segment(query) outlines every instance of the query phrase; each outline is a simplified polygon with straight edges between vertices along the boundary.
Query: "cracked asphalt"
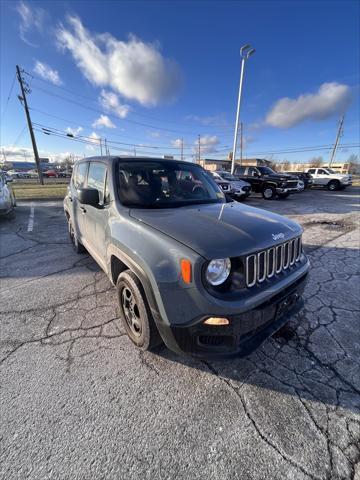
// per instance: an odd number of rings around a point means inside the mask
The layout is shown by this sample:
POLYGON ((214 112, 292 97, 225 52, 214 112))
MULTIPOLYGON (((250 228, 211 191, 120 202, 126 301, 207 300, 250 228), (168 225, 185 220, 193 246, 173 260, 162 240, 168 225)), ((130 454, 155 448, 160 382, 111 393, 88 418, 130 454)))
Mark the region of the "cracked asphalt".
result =
POLYGON ((19 203, 15 220, 0 219, 1 244, 0 305, 0 400, 1 478, 8 479, 241 479, 360 479, 360 396, 359 187, 339 192, 312 190, 283 201, 266 202, 254 196, 247 203, 284 214, 299 221, 305 227, 304 242, 312 267, 305 295, 305 310, 291 320, 288 328, 268 341, 249 358, 220 362, 200 361, 175 355, 164 348, 157 354, 139 352, 129 342, 119 321, 114 288, 93 260, 86 255, 76 255, 70 247, 61 202, 19 203), (27 230, 32 205, 34 209, 33 231, 27 230))

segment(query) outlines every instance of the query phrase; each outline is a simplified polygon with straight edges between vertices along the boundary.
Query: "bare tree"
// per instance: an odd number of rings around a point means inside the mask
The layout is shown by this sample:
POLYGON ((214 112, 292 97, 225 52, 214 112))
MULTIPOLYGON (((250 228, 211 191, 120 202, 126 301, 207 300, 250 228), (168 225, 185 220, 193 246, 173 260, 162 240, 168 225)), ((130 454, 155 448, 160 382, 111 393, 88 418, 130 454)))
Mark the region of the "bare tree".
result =
POLYGON ((321 167, 324 162, 322 155, 317 157, 313 157, 310 161, 310 166, 313 167, 317 168, 321 167))

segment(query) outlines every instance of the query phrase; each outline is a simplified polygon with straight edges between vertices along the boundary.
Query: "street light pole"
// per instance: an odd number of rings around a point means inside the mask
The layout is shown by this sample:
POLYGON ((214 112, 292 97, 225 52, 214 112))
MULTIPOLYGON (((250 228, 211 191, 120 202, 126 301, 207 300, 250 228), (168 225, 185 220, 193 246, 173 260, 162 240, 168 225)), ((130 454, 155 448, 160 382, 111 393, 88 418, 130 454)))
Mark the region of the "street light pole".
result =
POLYGON ((248 58, 254 53, 255 53, 255 49, 248 44, 247 44, 240 48, 240 55, 242 59, 241 63, 241 67, 239 87, 236 118, 235 127, 234 137, 233 150, 231 168, 231 172, 233 175, 235 165, 236 153, 237 141, 240 112, 241 101, 242 93, 242 89, 244 73, 245 63, 248 58))

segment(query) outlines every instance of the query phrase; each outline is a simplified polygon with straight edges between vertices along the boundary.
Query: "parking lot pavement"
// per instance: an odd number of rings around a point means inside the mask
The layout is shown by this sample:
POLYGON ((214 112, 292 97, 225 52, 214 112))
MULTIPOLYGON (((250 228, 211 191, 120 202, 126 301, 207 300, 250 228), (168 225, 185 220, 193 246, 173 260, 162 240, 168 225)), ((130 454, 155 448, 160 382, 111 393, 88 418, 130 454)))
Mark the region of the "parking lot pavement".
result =
POLYGON ((157 354, 139 352, 130 344, 119 321, 114 289, 96 264, 86 255, 76 256, 69 243, 61 202, 20 203, 15 220, 0 220, 1 249, 0 308, 1 459, 0 476, 5 479, 217 479, 360 479, 360 418, 359 237, 359 187, 340 192, 314 190, 282 200, 267 202, 255 197, 249 199, 248 204, 289 215, 305 226, 304 241, 312 266, 305 297, 305 310, 291 321, 288 330, 268 341, 249 358, 220 362, 208 362, 179 357, 164 348, 157 354))

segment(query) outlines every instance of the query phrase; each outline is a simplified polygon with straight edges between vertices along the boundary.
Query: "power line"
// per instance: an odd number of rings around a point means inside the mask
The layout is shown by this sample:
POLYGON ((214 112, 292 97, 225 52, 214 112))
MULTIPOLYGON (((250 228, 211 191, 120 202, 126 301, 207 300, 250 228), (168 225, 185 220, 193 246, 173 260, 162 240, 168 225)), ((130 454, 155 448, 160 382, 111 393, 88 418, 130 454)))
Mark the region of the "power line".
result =
MULTIPOLYGON (((188 123, 175 121, 171 120, 163 120, 143 113, 133 112, 131 113, 137 116, 150 119, 158 122, 167 123, 183 126, 188 126, 188 123)), ((69 89, 59 85, 52 85, 50 86, 67 92, 76 97, 80 97, 86 100, 89 100, 95 103, 95 99, 89 96, 77 93, 69 89)), ((225 128, 227 129, 231 127, 229 125, 219 124, 212 124, 205 125, 203 124, 197 124, 196 123, 197 127, 202 127, 207 129, 212 128, 225 128)), ((33 78, 49 85, 48 81, 45 80, 37 76, 35 76, 27 72, 24 72, 33 78)), ((46 91, 47 94, 51 92, 46 91)), ((38 89, 42 90, 41 88, 38 89)))
MULTIPOLYGON (((156 130, 160 130, 167 131, 173 133, 183 133, 190 134, 195 136, 194 132, 187 131, 183 130, 177 130, 149 124, 132 120, 126 118, 122 118, 121 121, 149 128, 156 130)), ((39 87, 37 89, 47 94, 61 99, 85 109, 95 112, 98 114, 103 114, 103 111, 90 106, 87 106, 79 102, 77 102, 68 98, 46 90, 39 87)), ((119 117, 110 113, 107 113, 108 116, 114 120, 119 121, 119 117)))

